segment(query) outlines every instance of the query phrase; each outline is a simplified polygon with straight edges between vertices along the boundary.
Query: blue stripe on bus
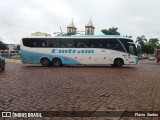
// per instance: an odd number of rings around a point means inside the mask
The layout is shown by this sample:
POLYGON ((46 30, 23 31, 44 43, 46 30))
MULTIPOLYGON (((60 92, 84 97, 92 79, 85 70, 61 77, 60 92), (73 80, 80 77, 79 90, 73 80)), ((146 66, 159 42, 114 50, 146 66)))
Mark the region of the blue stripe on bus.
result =
POLYGON ((53 58, 60 58, 62 60, 62 64, 81 64, 81 63, 74 59, 68 57, 53 55, 55 54, 51 55, 46 54, 31 52, 23 50, 20 51, 21 57, 21 62, 25 63, 34 64, 40 64, 40 59, 44 57, 50 59, 51 62, 53 58))

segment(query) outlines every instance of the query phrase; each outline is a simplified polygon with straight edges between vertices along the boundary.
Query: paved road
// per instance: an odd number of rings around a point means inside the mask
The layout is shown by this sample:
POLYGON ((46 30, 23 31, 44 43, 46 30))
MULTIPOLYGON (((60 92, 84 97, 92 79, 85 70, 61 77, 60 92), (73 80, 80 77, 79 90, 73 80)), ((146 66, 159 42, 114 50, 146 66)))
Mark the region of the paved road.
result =
MULTIPOLYGON (((6 69, 4 72, 0 71, 0 111, 70 111, 74 110, 81 111, 104 111, 108 110, 115 111, 160 111, 160 64, 156 64, 154 61, 142 60, 138 66, 126 66, 122 68, 113 68, 109 66, 99 66, 89 67, 81 66, 51 67, 42 67, 38 65, 31 65, 23 64, 19 62, 11 61, 7 61, 6 69)), ((82 118, 38 118, 41 120, 64 120, 107 120, 108 118, 96 118, 97 117, 89 118, 86 117, 82 118)), ((110 118, 108 119, 135 120, 133 119, 144 120, 158 120, 158 118, 142 118, 144 117, 128 118, 122 117, 120 118, 110 118)))

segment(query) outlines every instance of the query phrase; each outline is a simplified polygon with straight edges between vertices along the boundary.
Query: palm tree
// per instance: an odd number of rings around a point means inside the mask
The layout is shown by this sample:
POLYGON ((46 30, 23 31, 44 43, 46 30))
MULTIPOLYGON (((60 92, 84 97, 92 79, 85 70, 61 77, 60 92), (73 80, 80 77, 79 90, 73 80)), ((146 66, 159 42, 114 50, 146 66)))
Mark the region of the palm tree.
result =
POLYGON ((140 43, 141 47, 144 46, 145 42, 147 42, 147 40, 143 34, 142 36, 138 37, 137 36, 136 44, 138 42, 139 45, 140 43))
POLYGON ((141 53, 144 53, 145 51, 145 44, 147 41, 147 40, 144 35, 137 37, 136 43, 139 42, 137 43, 141 45, 141 53))
POLYGON ((156 48, 159 43, 159 39, 157 38, 151 38, 149 41, 149 42, 154 49, 156 49, 156 48))

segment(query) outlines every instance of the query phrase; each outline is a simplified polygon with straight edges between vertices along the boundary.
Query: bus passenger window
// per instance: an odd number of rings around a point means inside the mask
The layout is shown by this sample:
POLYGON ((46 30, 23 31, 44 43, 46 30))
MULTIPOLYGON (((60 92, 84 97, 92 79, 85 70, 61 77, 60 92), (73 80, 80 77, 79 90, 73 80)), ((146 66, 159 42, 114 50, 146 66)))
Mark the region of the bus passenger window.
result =
POLYGON ((49 47, 59 47, 59 41, 57 40, 47 40, 46 42, 46 46, 49 47))
POLYGON ((84 44, 83 43, 79 43, 78 42, 77 47, 83 48, 84 46, 84 44))
POLYGON ((85 48, 88 47, 85 43, 84 46, 85 48))
POLYGON ((34 46, 36 46, 36 42, 34 42, 34 46))
POLYGON ((120 49, 118 44, 115 44, 114 48, 115 50, 119 50, 120 49))
POLYGON ((94 48, 94 45, 91 45, 91 48, 94 48))
POLYGON ((69 48, 74 46, 72 45, 74 44, 67 43, 67 47, 69 47, 69 48))
POLYGON ((42 42, 42 47, 45 47, 45 42, 42 42))
POLYGON ((111 45, 109 44, 107 44, 107 48, 110 48, 111 45))
POLYGON ((61 48, 65 48, 66 46, 65 45, 61 45, 61 48))

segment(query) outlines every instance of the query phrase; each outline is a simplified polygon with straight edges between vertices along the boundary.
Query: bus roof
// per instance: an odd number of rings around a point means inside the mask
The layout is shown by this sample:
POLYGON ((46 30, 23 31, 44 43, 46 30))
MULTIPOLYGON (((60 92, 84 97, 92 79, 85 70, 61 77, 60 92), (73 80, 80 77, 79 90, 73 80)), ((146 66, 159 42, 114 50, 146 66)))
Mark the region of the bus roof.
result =
POLYGON ((43 36, 39 36, 25 37, 28 38, 119 38, 128 39, 132 39, 125 36, 115 35, 73 35, 69 36, 65 35, 67 36, 59 36, 49 37, 43 36))

